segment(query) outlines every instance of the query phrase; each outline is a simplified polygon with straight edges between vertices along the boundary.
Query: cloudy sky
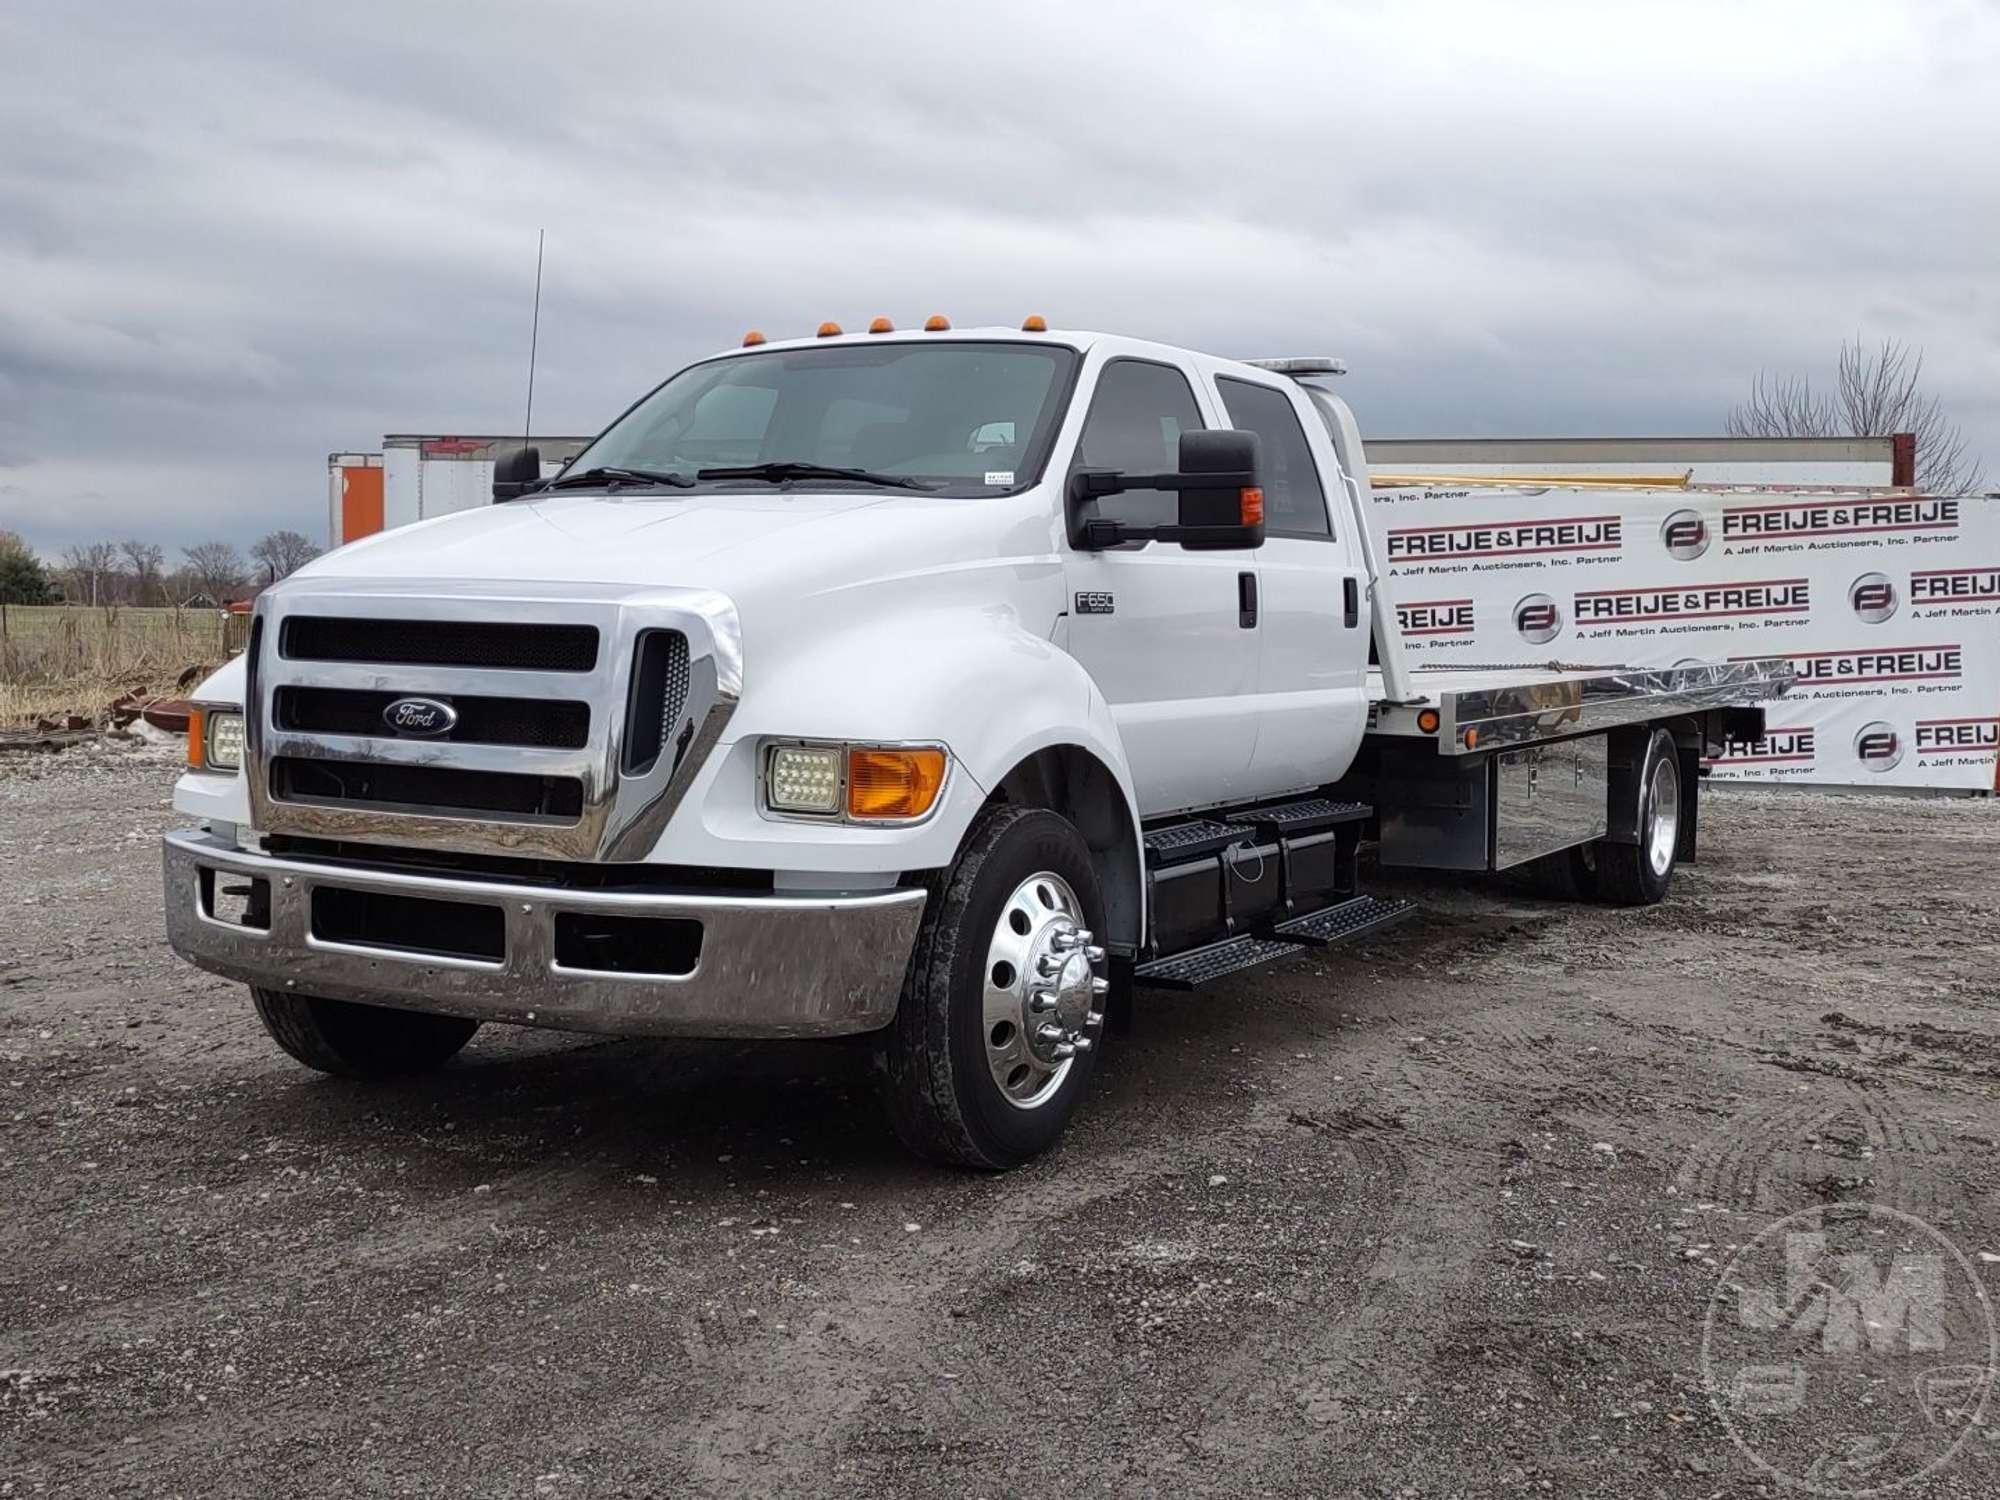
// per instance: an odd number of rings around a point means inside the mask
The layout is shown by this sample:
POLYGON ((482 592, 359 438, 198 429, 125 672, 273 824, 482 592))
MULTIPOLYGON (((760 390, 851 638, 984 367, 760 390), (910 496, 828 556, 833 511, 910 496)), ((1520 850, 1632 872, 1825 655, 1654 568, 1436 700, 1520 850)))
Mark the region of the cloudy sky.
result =
POLYGON ((496 4, 9 0, 0 17, 9 80, 0 95, 0 521, 49 553, 94 538, 247 541, 279 525, 324 536, 326 452, 377 447, 384 431, 513 431, 521 421, 536 229, 548 231, 536 429, 590 432, 661 375, 757 326, 777 335, 877 314, 1109 328, 1236 354, 1339 352, 1364 430, 1386 435, 1712 432, 1757 367, 1828 367, 1843 335, 1900 336, 1927 348, 1929 379, 1996 471, 2000 451, 2000 11, 1988 4, 1593 4, 967 3, 496 4))

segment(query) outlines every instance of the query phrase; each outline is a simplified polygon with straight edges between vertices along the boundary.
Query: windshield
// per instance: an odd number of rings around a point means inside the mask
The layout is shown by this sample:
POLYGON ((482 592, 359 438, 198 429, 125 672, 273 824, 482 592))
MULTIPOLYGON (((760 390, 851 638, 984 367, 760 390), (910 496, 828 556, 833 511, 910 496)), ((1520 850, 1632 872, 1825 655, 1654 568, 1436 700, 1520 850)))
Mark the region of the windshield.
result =
MULTIPOLYGON (((941 341, 794 349, 717 359, 688 368, 638 403, 566 468, 579 477, 594 469, 644 470, 698 478, 704 470, 773 464, 857 470, 917 482, 941 495, 992 495, 1031 485, 1045 462, 1078 356, 1064 347, 997 342, 941 341)), ((762 479, 712 475, 702 488, 768 487, 773 484, 867 484, 867 478, 796 475, 762 479)))

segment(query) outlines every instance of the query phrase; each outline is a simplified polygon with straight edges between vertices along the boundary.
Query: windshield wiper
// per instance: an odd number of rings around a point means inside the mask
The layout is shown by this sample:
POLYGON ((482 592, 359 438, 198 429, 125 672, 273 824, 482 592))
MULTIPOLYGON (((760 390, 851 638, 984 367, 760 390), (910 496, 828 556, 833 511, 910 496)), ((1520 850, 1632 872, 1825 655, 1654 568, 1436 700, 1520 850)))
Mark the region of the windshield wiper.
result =
POLYGON ((845 480, 876 485, 928 491, 937 487, 917 479, 858 468, 832 466, 803 461, 777 461, 751 465, 707 468, 697 471, 696 477, 703 481, 733 479, 767 480, 776 483, 792 480, 821 479, 845 480))
POLYGON ((685 474, 667 471, 609 466, 592 468, 576 474, 559 476, 541 487, 545 491, 568 487, 590 485, 610 489, 622 484, 649 484, 685 488, 692 487, 696 481, 685 474))

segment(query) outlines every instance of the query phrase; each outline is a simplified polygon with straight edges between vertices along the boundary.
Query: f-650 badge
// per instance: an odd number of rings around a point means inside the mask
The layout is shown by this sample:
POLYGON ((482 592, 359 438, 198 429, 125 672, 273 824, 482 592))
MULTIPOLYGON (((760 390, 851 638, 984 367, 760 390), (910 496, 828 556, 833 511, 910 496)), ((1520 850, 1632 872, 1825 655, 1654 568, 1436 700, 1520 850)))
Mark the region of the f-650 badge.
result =
POLYGON ((1110 615, 1115 613, 1115 598, 1111 592, 1080 592, 1075 595, 1075 612, 1080 615, 1110 615))

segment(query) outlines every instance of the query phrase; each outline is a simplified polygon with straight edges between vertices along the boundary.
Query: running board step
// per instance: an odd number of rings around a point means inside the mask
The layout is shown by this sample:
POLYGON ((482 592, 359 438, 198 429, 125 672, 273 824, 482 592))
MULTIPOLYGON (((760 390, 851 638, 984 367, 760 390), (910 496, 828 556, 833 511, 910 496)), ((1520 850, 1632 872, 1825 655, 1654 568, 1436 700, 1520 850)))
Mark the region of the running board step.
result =
POLYGON ((1179 990, 1192 990, 1227 976, 1275 960, 1308 952, 1302 944, 1248 935, 1244 935, 1135 966, 1134 981, 1141 986, 1179 990))
POLYGON ((1301 835, 1337 825, 1364 821, 1373 815, 1373 808, 1369 804, 1322 798, 1312 798, 1279 805, 1252 809, 1228 815, 1227 821, 1254 828, 1266 836, 1301 835))
POLYGON ((1414 902, 1370 896, 1358 896, 1278 925, 1271 937, 1246 934, 1138 965, 1133 969, 1134 982, 1141 986, 1178 990, 1193 990, 1228 976, 1284 958, 1297 956, 1315 948, 1354 940, 1415 914, 1414 902))
POLYGON ((1414 902, 1363 895, 1280 924, 1274 929, 1278 936, 1297 943, 1326 946, 1355 939, 1408 917, 1416 911, 1414 902))

